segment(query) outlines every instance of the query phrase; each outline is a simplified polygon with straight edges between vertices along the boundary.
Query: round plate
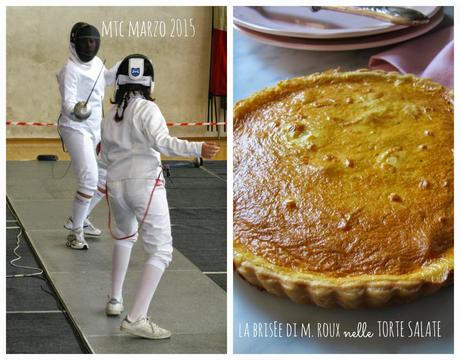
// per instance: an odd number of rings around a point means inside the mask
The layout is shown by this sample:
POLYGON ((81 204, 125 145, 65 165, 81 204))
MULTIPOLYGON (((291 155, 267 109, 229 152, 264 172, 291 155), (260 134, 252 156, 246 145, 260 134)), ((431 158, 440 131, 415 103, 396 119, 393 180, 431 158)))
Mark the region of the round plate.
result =
POLYGON ((302 50, 327 51, 338 51, 364 49, 383 46, 397 43, 411 39, 421 35, 429 31, 441 22, 444 15, 442 9, 434 15, 429 23, 388 33, 363 37, 330 40, 301 38, 272 35, 259 32, 234 24, 236 29, 257 40, 270 45, 287 48, 302 50))
MULTIPOLYGON (((405 26, 398 25, 363 16, 332 11, 324 10, 313 12, 309 6, 305 6, 297 7, 293 6, 281 7, 274 7, 254 6, 252 7, 234 7, 234 23, 245 28, 264 33, 280 36, 285 36, 318 39, 334 39, 373 35, 404 29, 405 26)), ((434 16, 441 7, 433 7, 425 6, 423 7, 409 7, 420 12, 429 17, 434 16)))

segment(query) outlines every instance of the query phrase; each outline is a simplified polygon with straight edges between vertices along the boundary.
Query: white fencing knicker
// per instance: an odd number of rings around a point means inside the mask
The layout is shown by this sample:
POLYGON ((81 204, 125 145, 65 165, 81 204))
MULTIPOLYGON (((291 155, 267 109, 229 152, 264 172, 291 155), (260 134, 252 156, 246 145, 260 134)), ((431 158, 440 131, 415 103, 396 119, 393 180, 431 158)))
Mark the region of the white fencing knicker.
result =
POLYGON ((132 234, 129 238, 125 239, 133 242, 137 241, 139 224, 144 220, 139 231, 141 231, 144 244, 144 250, 149 256, 148 263, 164 270, 171 263, 173 250, 169 211, 164 180, 158 179, 124 179, 126 180, 112 181, 107 183, 107 192, 110 209, 115 223, 112 230, 114 236, 118 238, 124 238, 132 234), (149 198, 155 185, 155 181, 159 182, 153 193, 152 200, 148 209, 149 198))
POLYGON ((72 160, 72 165, 77 177, 77 191, 81 192, 88 195, 92 195, 96 191, 98 186, 103 189, 105 187, 106 175, 106 170, 98 166, 96 147, 100 140, 93 134, 83 129, 79 130, 66 127, 60 125, 59 130, 63 140, 72 160))

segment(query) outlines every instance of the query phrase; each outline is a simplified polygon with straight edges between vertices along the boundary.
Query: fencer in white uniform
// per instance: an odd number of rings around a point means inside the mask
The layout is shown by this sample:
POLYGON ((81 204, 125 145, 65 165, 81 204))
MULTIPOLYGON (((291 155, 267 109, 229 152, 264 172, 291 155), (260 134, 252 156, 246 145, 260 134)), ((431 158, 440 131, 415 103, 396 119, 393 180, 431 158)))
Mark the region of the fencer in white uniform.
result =
POLYGON ((97 161, 96 148, 100 141, 100 131, 102 116, 102 105, 105 87, 114 83, 116 66, 110 70, 106 68, 100 58, 96 56, 100 43, 100 36, 98 31, 94 26, 81 22, 74 25, 71 31, 69 48, 70 52, 69 59, 57 75, 61 97, 61 113, 58 123, 58 129, 61 137, 70 155, 73 167, 77 177, 77 189, 73 204, 73 214, 67 221, 64 227, 72 232, 68 237, 66 245, 74 249, 88 249, 85 236, 99 236, 102 232, 93 226, 88 218, 91 211, 105 194, 105 170, 98 168, 97 161), (87 99, 88 103, 84 106, 87 99))
POLYGON ((122 61, 117 71, 116 82, 115 104, 103 121, 100 160, 101 166, 107 169, 107 193, 110 210, 114 222, 111 229, 114 240, 110 301, 106 305, 106 315, 120 315, 123 311, 122 289, 133 245, 137 239, 139 229, 148 258, 143 269, 131 309, 121 324, 121 330, 144 338, 157 339, 170 337, 170 332, 151 322, 147 316, 148 308, 157 286, 164 271, 171 261, 173 252, 169 212, 160 155, 200 157, 213 158, 220 148, 214 144, 205 142, 190 142, 170 136, 165 120, 160 110, 150 96, 154 83, 153 65, 149 59, 142 55, 135 54, 129 56, 122 61))

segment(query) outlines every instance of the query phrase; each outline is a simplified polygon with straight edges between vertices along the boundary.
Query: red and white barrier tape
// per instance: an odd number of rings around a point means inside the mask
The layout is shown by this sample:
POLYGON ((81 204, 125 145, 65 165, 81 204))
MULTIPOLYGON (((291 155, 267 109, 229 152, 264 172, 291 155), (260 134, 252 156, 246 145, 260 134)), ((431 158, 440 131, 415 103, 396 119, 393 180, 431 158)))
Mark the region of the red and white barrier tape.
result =
POLYGON ((171 127, 172 126, 207 126, 207 125, 211 126, 226 125, 226 122, 199 122, 191 123, 184 122, 180 123, 167 123, 167 126, 171 127))
MULTIPOLYGON (((213 126, 219 126, 226 125, 226 122, 198 122, 190 123, 186 122, 182 122, 180 123, 167 123, 168 128, 169 127, 178 126, 208 126, 206 125, 213 126)), ((46 127, 53 126, 57 126, 57 124, 55 123, 33 122, 15 122, 7 121, 6 124, 8 126, 41 126, 39 127, 48 126, 46 127)))
POLYGON ((33 122, 15 122, 7 121, 6 123, 7 127, 8 125, 11 126, 56 126, 56 124, 55 123, 51 123, 33 122))

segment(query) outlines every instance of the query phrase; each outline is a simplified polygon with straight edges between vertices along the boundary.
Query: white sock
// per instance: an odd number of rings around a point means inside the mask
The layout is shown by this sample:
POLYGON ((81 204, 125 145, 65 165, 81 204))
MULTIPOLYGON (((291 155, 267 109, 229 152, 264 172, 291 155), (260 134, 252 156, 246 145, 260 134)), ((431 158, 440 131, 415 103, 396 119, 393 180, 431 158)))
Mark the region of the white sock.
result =
POLYGON ((114 298, 121 302, 122 299, 122 290, 124 281, 128 267, 131 253, 132 247, 134 243, 130 241, 126 240, 115 240, 113 249, 112 258, 112 274, 111 293, 110 298, 114 298))
POLYGON ((96 191, 95 191, 90 203, 87 213, 87 217, 89 216, 91 212, 94 208, 104 196, 104 195, 106 195, 98 190, 96 191))
POLYGON ((90 198, 85 198, 78 194, 76 194, 73 204, 73 218, 72 216, 73 224, 73 230, 78 229, 83 227, 83 223, 87 216, 88 210, 91 200, 90 198))
POLYGON ((133 306, 128 316, 128 321, 136 321, 142 317, 145 317, 147 314, 149 306, 159 282, 164 272, 164 269, 158 267, 147 263, 143 266, 143 270, 136 294, 133 306))

